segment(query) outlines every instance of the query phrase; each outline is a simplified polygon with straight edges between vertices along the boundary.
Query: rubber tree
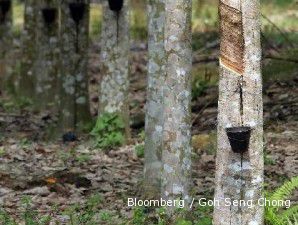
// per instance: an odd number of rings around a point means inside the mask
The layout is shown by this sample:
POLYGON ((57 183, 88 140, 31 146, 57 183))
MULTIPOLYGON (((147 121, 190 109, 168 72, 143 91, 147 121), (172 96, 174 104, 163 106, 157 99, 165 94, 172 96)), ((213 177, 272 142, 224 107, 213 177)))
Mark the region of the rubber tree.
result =
POLYGON ((58 0, 38 1, 37 29, 37 44, 38 48, 36 64, 36 71, 35 94, 35 98, 37 103, 37 107, 41 109, 46 108, 54 108, 59 97, 58 92, 57 82, 57 78, 59 71, 59 7, 58 0))
POLYGON ((107 1, 102 2, 103 19, 102 23, 101 42, 101 74, 99 98, 99 118, 106 113, 117 114, 125 124, 125 131, 127 140, 130 136, 129 121, 129 105, 128 101, 129 81, 129 53, 130 49, 129 36, 129 0, 125 0, 122 8, 111 8, 107 1))
POLYGON ((163 87, 165 76, 165 61, 164 38, 165 8, 165 0, 149 0, 148 3, 148 67, 146 112, 145 125, 145 151, 144 174, 144 183, 145 195, 148 197, 158 197, 160 194, 161 171, 162 143, 163 119, 163 87))
POLYGON ((10 51, 11 53, 12 43, 12 1, 10 0, 0 0, 0 80, 1 90, 4 90, 9 79, 9 56, 10 51))
MULTIPOLYGON (((192 0, 165 0, 165 7, 165 72, 163 114, 164 121, 163 124, 163 144, 162 161, 163 165, 162 184, 162 194, 164 198, 174 200, 179 199, 183 199, 188 203, 190 199, 189 193, 191 180, 190 181, 191 173, 191 115, 190 111, 191 93, 191 76, 192 60, 191 37, 191 18, 192 0)), ((168 212, 174 212, 171 207, 168 212)))
POLYGON ((61 89, 60 102, 60 121, 59 123, 63 132, 68 131, 73 131, 91 121, 89 102, 87 64, 88 66, 88 49, 90 5, 89 0, 79 1, 69 0, 61 1, 61 65, 62 63, 61 73, 59 77, 59 81, 61 89))
POLYGON ((21 67, 19 83, 19 96, 31 99, 34 95, 35 91, 34 85, 35 81, 35 67, 37 48, 36 44, 37 40, 36 36, 37 18, 38 7, 37 6, 38 0, 25 0, 24 23, 23 31, 22 36, 22 52, 21 67))
POLYGON ((214 225, 259 225, 263 224, 263 209, 256 201, 262 197, 263 177, 263 120, 262 97, 261 58, 260 35, 260 5, 259 0, 244 1, 238 0, 221 0, 219 5, 220 19, 220 33, 221 37, 220 50, 220 73, 219 90, 218 113, 218 142, 216 166, 215 193, 215 199, 221 203, 214 208, 214 225), (225 204, 224 200, 229 199, 239 201, 253 201, 252 208, 241 206, 225 204))

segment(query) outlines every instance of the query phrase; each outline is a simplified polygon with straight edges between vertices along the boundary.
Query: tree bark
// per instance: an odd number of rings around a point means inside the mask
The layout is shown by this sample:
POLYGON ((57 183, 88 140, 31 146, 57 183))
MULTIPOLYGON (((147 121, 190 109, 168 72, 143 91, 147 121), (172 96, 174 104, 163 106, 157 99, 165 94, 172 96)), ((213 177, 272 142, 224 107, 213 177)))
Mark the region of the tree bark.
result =
POLYGON ((220 55, 220 73, 219 92, 218 115, 218 143, 216 167, 215 192, 215 199, 220 201, 220 206, 216 205, 214 211, 214 225, 259 225, 263 224, 263 208, 257 204, 257 200, 262 197, 263 177, 263 117, 262 94, 262 83, 260 63, 261 59, 260 34, 260 8, 258 0, 247 1, 233 0, 220 0, 220 7, 221 40, 220 55), (226 132, 226 128, 247 126, 251 128, 250 143, 247 151, 243 153, 237 153, 233 152, 226 132), (227 199, 236 200, 253 201, 253 208, 235 205, 227 206, 223 200, 227 199))
POLYGON ((145 196, 156 198, 160 196, 161 168, 162 144, 163 118, 163 88, 165 76, 165 61, 164 38, 165 7, 165 0, 149 0, 148 5, 148 61, 147 95, 145 127, 145 151, 144 174, 144 182, 145 196))
POLYGON ((128 140, 130 136, 129 121, 129 104, 128 100, 129 78, 129 52, 130 48, 129 37, 129 0, 125 0, 123 7, 120 11, 113 11, 108 7, 108 1, 103 2, 102 6, 104 14, 103 17, 101 39, 101 73, 102 75, 100 83, 99 108, 99 117, 104 113, 114 113, 118 114, 125 124, 126 136, 128 140))
POLYGON ((36 58, 36 51, 37 53, 36 45, 37 37, 36 39, 37 11, 37 0, 26 0, 25 2, 24 23, 24 27, 22 37, 22 50, 21 71, 19 83, 19 96, 31 99, 34 95, 34 90, 35 76, 34 69, 36 58))
POLYGON ((36 107, 40 109, 50 108, 54 109, 57 107, 56 103, 59 99, 57 83, 57 78, 59 71, 59 51, 60 53, 59 44, 59 6, 57 1, 52 0, 50 1, 42 1, 38 3, 37 28, 37 36, 38 44, 37 42, 38 50, 37 55, 36 70, 36 74, 35 93, 36 107), (55 14, 52 22, 50 13, 51 12, 55 14))
MULTIPOLYGON (((7 83, 10 79, 10 65, 11 65, 9 57, 9 53, 11 53, 12 47, 12 2, 11 0, 10 5, 10 6, 7 12, 6 11, 4 15, 1 10, 0 13, 0 79, 1 91, 6 89, 8 83, 7 83)), ((0 5, 1 7, 4 3, 0 1, 0 5)))
POLYGON ((60 125, 64 131, 76 130, 78 128, 82 128, 82 126, 91 120, 89 103, 88 82, 87 66, 88 60, 88 49, 89 27, 89 19, 90 9, 89 0, 83 1, 84 5, 77 10, 83 10, 83 14, 82 18, 78 18, 78 23, 75 22, 70 9, 70 4, 75 2, 71 0, 66 0, 61 3, 61 60, 62 66, 59 81, 61 86, 60 109, 61 110, 60 117, 60 125))
MULTIPOLYGON (((190 109, 191 95, 191 73, 192 61, 191 38, 191 16, 192 0, 165 0, 165 6, 166 10, 165 15, 165 61, 166 59, 165 70, 166 76, 164 90, 164 122, 162 159, 163 163, 162 186, 162 194, 164 198, 173 200, 181 198, 189 202, 190 198, 189 194, 191 171, 191 117, 190 109)), ((169 208, 169 213, 173 212, 173 208, 169 208)))

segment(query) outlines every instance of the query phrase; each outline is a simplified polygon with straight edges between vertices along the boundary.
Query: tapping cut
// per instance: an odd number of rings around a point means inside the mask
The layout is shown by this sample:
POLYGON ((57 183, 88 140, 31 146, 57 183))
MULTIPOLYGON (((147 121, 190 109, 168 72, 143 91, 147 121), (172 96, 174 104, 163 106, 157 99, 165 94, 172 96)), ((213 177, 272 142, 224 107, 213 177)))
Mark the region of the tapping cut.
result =
POLYGON ((242 16, 242 12, 225 4, 220 2, 219 10, 220 22, 221 20, 220 27, 221 40, 220 51, 220 62, 230 69, 242 75, 244 71, 244 40, 243 31, 242 16))

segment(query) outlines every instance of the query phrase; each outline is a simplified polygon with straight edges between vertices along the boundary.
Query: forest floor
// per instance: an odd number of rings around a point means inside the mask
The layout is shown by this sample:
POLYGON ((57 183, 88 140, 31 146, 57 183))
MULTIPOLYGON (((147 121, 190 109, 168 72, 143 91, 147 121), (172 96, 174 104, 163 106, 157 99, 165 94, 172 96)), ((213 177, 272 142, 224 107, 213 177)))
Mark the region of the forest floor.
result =
MULTIPOLYGON (((144 128, 144 113, 146 78, 146 44, 136 44, 132 49, 131 85, 130 90, 131 125, 133 134, 133 139, 129 145, 116 149, 105 151, 95 148, 92 139, 87 135, 78 136, 79 141, 64 144, 61 140, 53 142, 47 142, 43 140, 45 128, 55 122, 54 115, 45 111, 38 113, 32 111, 29 106, 14 110, 9 109, 2 104, 0 108, 1 137, 0 142, 0 203, 7 214, 20 221, 26 211, 36 211, 39 215, 52 215, 52 225, 56 221, 60 224, 70 224, 72 210, 76 211, 75 206, 82 208, 91 201, 97 201, 98 224, 121 224, 125 218, 131 218, 133 209, 127 207, 127 197, 141 197, 143 159, 136 154, 135 146, 144 144, 140 134, 144 128)), ((298 156, 297 152, 298 140, 298 71, 286 80, 265 81, 264 86, 265 151, 265 181, 269 189, 273 189, 290 178, 298 175, 298 156)), ((193 122, 193 145, 194 153, 193 170, 194 192, 196 197, 212 197, 215 168, 216 135, 217 97, 217 86, 211 83, 210 85, 201 85, 200 93, 192 100, 193 122)), ((98 97, 97 88, 100 75, 98 60, 99 45, 95 43, 90 54, 90 88, 93 116, 96 117, 98 97)), ((216 68, 216 63, 212 59, 209 63, 216 68)), ((207 71, 204 79, 210 79, 207 71)), ((194 66, 204 65, 199 63, 194 66)), ((294 200, 298 200, 296 195, 294 200)))

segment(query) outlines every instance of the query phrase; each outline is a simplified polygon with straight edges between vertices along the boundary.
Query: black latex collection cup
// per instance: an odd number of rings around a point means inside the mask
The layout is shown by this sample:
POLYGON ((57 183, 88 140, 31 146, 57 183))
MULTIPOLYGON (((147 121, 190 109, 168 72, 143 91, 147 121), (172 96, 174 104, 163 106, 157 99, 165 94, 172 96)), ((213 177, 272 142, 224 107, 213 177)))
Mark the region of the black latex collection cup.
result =
POLYGON ((110 10, 115 11, 120 11, 122 9, 123 5, 123 0, 108 0, 109 4, 109 6, 110 10))
POLYGON ((72 19, 74 20, 76 24, 80 24, 79 23, 83 18, 85 12, 86 6, 86 4, 81 2, 73 2, 75 3, 70 3, 69 6, 70 11, 72 19))
POLYGON ((238 126, 240 127, 236 127, 226 128, 226 132, 231 146, 233 152, 238 153, 243 153, 247 151, 248 151, 249 145, 250 140, 251 128, 246 126, 238 126))
POLYGON ((5 21, 6 14, 7 14, 11 7, 11 0, 3 0, 1 1, 0 2, 0 18, 1 22, 5 21))
POLYGON ((46 24, 48 24, 48 25, 53 23, 56 19, 57 15, 57 8, 49 7, 45 8, 43 8, 42 11, 43 18, 46 24))

